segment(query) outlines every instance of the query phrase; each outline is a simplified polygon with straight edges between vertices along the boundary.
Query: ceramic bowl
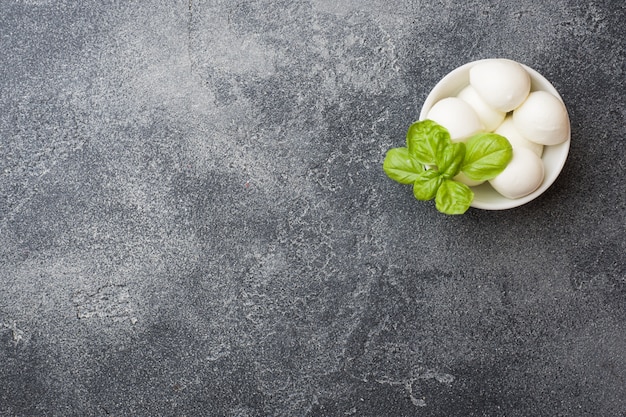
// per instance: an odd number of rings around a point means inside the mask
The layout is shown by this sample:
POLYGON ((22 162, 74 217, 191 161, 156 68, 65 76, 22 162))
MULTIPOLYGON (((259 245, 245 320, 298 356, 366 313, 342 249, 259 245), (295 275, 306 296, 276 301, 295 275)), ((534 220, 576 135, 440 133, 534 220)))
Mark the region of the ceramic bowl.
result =
MULTIPOLYGON (((568 139, 559 145, 545 146, 542 157, 545 172, 542 184, 533 193, 517 199, 509 199, 496 192, 487 182, 472 188, 475 195, 471 207, 488 210, 500 210, 518 207, 535 199, 545 192, 554 182, 563 168, 568 155, 570 144, 570 134, 568 128, 568 139)), ((446 97, 454 97, 469 84, 469 72, 471 67, 482 61, 473 61, 455 69, 438 82, 426 98, 420 114, 420 120, 424 120, 428 112, 435 103, 446 97)), ((549 81, 536 71, 521 63, 530 76, 531 82, 531 91, 537 91, 542 90, 550 93, 562 100, 561 96, 549 81)))

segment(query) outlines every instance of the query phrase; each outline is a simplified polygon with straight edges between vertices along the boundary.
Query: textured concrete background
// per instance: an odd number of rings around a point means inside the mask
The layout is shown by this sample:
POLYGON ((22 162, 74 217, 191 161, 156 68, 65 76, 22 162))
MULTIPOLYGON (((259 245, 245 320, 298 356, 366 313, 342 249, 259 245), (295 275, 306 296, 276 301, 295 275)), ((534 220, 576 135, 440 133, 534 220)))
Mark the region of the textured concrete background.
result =
POLYGON ((336 0, 286 1, 95 1, 2 0, 0 8, 0 416, 626 416, 625 104, 625 6, 623 1, 336 0), (568 106, 573 127, 570 158, 555 185, 542 198, 520 208, 498 213, 472 209, 464 216, 446 217, 385 176, 381 165, 386 149, 400 145, 429 90, 447 72, 468 61, 490 57, 509 57, 535 68, 553 82, 568 106))

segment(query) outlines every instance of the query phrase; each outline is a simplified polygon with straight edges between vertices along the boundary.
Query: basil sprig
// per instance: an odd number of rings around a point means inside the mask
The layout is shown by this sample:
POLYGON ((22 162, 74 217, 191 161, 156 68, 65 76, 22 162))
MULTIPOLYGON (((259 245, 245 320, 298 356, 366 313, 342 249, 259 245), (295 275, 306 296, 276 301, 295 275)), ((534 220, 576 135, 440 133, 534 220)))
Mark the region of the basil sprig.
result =
POLYGON ((403 184, 412 184, 415 198, 423 201, 435 199, 436 208, 443 213, 452 215, 466 213, 475 195, 468 186, 453 179, 460 171, 472 180, 482 181, 491 179, 502 172, 512 158, 512 147, 506 138, 494 133, 480 133, 468 139, 467 143, 459 142, 453 143, 447 129, 431 120, 424 120, 413 123, 408 130, 406 140, 406 147, 392 148, 387 153, 382 167, 390 178, 403 184))
POLYGON ((461 169, 469 178, 478 181, 483 181, 491 179, 498 175, 506 167, 512 156, 511 146, 507 139, 500 135, 492 133, 480 133, 470 138, 466 143, 467 151, 461 169))

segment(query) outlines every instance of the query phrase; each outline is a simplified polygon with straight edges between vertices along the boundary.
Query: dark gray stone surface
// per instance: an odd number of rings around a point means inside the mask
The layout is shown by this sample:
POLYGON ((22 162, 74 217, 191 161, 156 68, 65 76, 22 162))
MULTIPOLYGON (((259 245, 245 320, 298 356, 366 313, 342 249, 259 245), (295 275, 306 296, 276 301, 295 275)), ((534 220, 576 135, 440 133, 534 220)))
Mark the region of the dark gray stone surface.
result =
POLYGON ((0 416, 626 416, 625 101, 624 1, 330 0, 294 1, 98 1, 7 0, 0 3, 0 416), (492 212, 472 209, 463 216, 446 217, 385 176, 380 166, 387 149, 400 145, 428 92, 445 73, 466 62, 488 57, 509 57, 535 68, 553 82, 568 106, 572 123, 571 152, 564 171, 552 188, 539 199, 515 210, 492 212))

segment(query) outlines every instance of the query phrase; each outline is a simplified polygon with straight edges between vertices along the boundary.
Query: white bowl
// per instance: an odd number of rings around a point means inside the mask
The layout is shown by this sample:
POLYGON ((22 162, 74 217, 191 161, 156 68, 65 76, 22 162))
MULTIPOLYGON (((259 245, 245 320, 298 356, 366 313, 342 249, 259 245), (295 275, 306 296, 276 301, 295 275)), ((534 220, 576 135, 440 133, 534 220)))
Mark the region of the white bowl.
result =
MULTIPOLYGON (((471 187, 475 195, 470 207, 491 210, 502 210, 520 206, 537 198, 551 186, 558 176, 564 165, 568 155, 571 135, 568 128, 568 136, 566 141, 558 145, 544 146, 544 151, 542 157, 545 171, 544 180, 537 190, 526 196, 516 199, 509 199, 496 192, 487 182, 475 187, 471 187)), ((424 120, 428 112, 435 103, 446 97, 454 97, 469 84, 469 71, 471 67, 482 61, 474 61, 457 68, 448 74, 436 84, 427 97, 422 107, 419 119, 424 120)), ((551 83, 536 71, 525 65, 521 64, 529 74, 531 79, 531 91, 537 91, 542 90, 551 93, 563 101, 561 97, 551 83)))

